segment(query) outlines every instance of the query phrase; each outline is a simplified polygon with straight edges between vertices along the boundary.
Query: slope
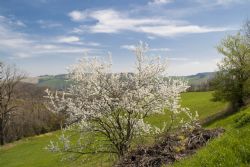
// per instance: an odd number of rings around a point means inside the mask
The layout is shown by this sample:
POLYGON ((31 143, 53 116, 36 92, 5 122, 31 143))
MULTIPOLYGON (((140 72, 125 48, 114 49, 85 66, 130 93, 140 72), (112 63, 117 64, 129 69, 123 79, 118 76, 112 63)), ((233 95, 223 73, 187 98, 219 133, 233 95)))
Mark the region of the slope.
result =
MULTIPOLYGON (((0 166, 3 167, 46 167, 51 166, 55 167, 64 166, 79 166, 76 161, 72 163, 64 162, 60 162, 60 155, 51 153, 44 149, 48 143, 52 140, 56 139, 60 132, 61 131, 50 133, 43 135, 28 138, 12 143, 0 148, 0 166)), ((193 111, 198 111, 199 115, 203 118, 214 113, 218 112, 222 110, 226 107, 225 103, 211 101, 212 96, 212 92, 193 92, 191 93, 185 93, 181 96, 183 97, 182 101, 182 105, 188 107, 193 111)), ((104 166, 110 164, 106 160, 101 157, 97 158, 91 159, 88 164, 82 166, 100 166, 100 162, 104 166)), ((149 119, 152 123, 157 125, 161 125, 163 121, 167 119, 167 117, 162 115, 158 115, 149 119)))
POLYGON ((239 112, 233 115, 221 120, 217 121, 207 128, 221 127, 225 128, 226 131, 224 135, 219 138, 212 141, 205 147, 200 150, 194 155, 191 157, 185 159, 187 160, 180 161, 173 165, 175 167, 222 167, 250 167, 250 106, 243 109, 239 112))

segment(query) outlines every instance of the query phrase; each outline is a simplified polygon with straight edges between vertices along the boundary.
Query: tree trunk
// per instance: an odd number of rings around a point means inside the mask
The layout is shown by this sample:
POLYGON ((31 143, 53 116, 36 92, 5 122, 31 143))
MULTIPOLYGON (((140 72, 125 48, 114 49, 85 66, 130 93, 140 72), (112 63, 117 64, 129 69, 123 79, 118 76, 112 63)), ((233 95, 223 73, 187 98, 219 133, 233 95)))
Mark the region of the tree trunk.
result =
POLYGON ((244 95, 243 84, 244 82, 242 78, 244 77, 242 76, 240 76, 240 80, 241 78, 240 82, 239 87, 240 94, 237 102, 239 107, 245 106, 244 105, 244 99, 243 101, 244 96, 243 93, 244 95))
POLYGON ((5 141, 4 136, 4 129, 2 125, 2 124, 1 122, 0 129, 0 145, 4 145, 5 141))
POLYGON ((244 102, 243 98, 241 98, 238 100, 238 104, 239 108, 243 106, 244 106, 244 102))

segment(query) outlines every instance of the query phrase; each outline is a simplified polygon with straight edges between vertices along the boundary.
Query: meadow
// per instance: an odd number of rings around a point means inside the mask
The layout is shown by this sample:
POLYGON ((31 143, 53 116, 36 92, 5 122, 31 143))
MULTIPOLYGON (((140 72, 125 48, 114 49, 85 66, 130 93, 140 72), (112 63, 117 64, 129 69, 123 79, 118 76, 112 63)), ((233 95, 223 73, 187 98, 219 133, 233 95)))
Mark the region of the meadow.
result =
MULTIPOLYGON (((83 163, 79 160, 74 162, 62 161, 61 160, 62 157, 58 154, 54 154, 47 151, 44 147, 49 144, 50 140, 55 140, 60 135, 60 131, 49 133, 42 135, 33 137, 25 138, 16 142, 8 144, 0 148, 0 166, 3 167, 39 167, 46 167, 50 166, 57 167, 61 166, 70 167, 79 166, 79 162, 83 164, 80 166, 109 166, 110 164, 107 157, 99 156, 101 157, 96 156, 85 163, 83 163)), ((189 92, 182 94, 182 107, 188 107, 193 112, 197 111, 200 119, 204 119, 209 116, 221 111, 227 107, 227 103, 221 102, 216 102, 212 101, 212 92, 189 92)), ((148 121, 155 125, 161 126, 163 122, 168 119, 168 115, 156 115, 149 118, 148 121)), ((220 126, 224 127, 226 124, 221 123, 213 126, 215 127, 220 126)))

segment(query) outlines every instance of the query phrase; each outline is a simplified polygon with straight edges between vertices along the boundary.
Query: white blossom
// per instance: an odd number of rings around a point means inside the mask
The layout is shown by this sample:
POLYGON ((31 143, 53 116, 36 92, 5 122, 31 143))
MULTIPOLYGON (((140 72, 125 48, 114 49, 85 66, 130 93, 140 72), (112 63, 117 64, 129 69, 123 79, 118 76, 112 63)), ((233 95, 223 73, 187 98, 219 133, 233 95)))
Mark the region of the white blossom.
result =
MULTIPOLYGON (((111 60, 107 61, 99 58, 84 58, 70 68, 69 73, 69 79, 73 85, 65 92, 59 92, 53 93, 46 89, 47 97, 50 102, 49 108, 57 113, 63 112, 67 114, 67 120, 68 124, 77 126, 68 126, 68 129, 79 129, 79 133, 87 134, 91 133, 96 135, 102 136, 107 139, 110 144, 110 148, 114 152, 121 156, 129 149, 134 138, 147 134, 160 133, 167 127, 166 123, 163 130, 146 122, 145 118, 154 114, 165 114, 164 110, 166 109, 175 115, 181 112, 186 112, 189 118, 194 119, 189 110, 180 106, 180 93, 185 91, 188 88, 187 83, 182 80, 170 78, 166 76, 167 64, 166 60, 159 57, 145 56, 148 46, 141 41, 135 50, 136 60, 134 73, 112 73, 111 69, 112 65, 111 60)), ((60 140, 64 145, 64 151, 70 149, 70 140, 64 136, 60 140)), ((99 152, 105 152, 103 148, 99 148, 99 152)), ((55 151, 55 143, 51 143, 55 151)), ((85 152, 81 149, 80 154, 85 152)), ((96 141, 104 138, 100 137, 96 141)), ((82 149, 85 147, 79 147, 82 149)))

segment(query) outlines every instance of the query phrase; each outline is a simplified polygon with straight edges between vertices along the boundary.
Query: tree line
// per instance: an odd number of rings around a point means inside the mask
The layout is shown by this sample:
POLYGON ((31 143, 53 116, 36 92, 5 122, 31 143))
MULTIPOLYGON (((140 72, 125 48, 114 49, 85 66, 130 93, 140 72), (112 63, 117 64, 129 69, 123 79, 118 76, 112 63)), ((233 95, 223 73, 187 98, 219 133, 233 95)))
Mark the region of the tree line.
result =
POLYGON ((20 72, 15 66, 11 66, 0 62, 0 143, 1 145, 26 137, 40 134, 55 130, 60 128, 60 122, 63 118, 51 112, 46 108, 45 103, 44 94, 45 96, 45 87, 37 87, 36 85, 22 82, 25 77, 24 73, 20 72))

